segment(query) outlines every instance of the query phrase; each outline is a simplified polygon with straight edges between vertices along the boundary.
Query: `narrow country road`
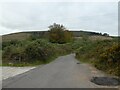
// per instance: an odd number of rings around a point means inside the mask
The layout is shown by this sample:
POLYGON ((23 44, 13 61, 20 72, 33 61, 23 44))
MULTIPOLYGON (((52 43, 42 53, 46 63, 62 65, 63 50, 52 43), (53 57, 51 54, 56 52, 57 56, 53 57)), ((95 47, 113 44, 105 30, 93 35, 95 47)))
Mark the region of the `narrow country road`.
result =
POLYGON ((87 64, 79 63, 78 62, 74 57, 74 54, 69 54, 71 55, 62 56, 58 58, 54 61, 48 64, 41 67, 38 66, 38 67, 27 72, 5 80, 3 80, 3 88, 97 88, 104 87, 95 84, 91 82, 90 81, 91 77, 96 76, 104 76, 104 74, 87 64))

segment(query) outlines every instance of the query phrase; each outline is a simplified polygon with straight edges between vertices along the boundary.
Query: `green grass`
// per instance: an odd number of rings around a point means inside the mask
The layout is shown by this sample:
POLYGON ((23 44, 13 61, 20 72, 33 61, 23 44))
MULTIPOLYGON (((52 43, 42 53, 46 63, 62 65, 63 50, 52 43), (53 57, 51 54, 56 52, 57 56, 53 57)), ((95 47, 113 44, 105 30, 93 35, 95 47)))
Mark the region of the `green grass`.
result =
POLYGON ((82 63, 86 63, 93 64, 93 61, 92 63, 90 59, 86 59, 83 57, 77 58, 79 57, 75 57, 76 59, 82 63))

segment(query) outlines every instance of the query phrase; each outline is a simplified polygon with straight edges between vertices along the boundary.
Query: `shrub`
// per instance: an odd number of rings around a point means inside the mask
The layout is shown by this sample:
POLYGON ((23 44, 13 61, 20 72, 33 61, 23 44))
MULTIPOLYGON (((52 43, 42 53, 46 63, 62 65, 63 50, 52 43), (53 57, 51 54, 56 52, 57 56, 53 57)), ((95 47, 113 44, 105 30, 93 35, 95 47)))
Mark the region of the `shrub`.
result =
POLYGON ((6 59, 2 61, 4 62, 3 63, 7 62, 5 61, 12 63, 17 63, 22 62, 25 58, 24 49, 21 47, 19 47, 11 45, 12 46, 5 47, 5 49, 3 51, 3 59, 6 59))
POLYGON ((5 46, 3 50, 3 64, 7 64, 7 66, 10 62, 11 63, 14 65, 19 65, 17 64, 24 65, 29 65, 30 63, 34 63, 38 65, 37 62, 38 64, 38 62, 42 63, 46 63, 51 61, 54 58, 61 55, 67 54, 71 52, 71 46, 70 48, 69 44, 62 44, 50 43, 48 40, 44 39, 37 39, 33 40, 23 40, 23 41, 16 43, 18 42, 14 43, 15 44, 9 42, 5 43, 4 42, 5 46), (35 63, 36 61, 37 63, 35 63))
POLYGON ((114 75, 120 76, 120 72, 119 74, 120 70, 120 64, 119 66, 120 62, 120 46, 117 42, 116 44, 113 44, 112 47, 110 47, 102 53, 100 54, 100 58, 99 59, 96 63, 96 67, 102 70, 105 70, 109 73, 116 74, 114 75), (100 64, 102 65, 99 65, 100 64))
POLYGON ((3 42, 2 43, 2 50, 4 50, 4 48, 12 45, 15 46, 22 46, 21 43, 22 45, 21 41, 15 40, 9 40, 11 41, 3 42))
POLYGON ((120 62, 120 44, 118 44, 118 40, 105 40, 101 41, 85 41, 84 43, 82 42, 84 44, 76 43, 76 44, 80 45, 77 50, 76 53, 76 58, 77 58, 83 61, 92 62, 97 68, 112 74, 116 75, 120 77, 120 66, 118 65, 120 62))
POLYGON ((25 49, 25 52, 27 56, 28 61, 29 59, 32 60, 41 60, 45 62, 46 62, 47 59, 51 57, 49 56, 52 56, 54 52, 54 50, 51 44, 45 40, 37 39, 39 40, 36 40, 28 44, 25 49))
POLYGON ((57 43, 62 44, 69 42, 72 40, 72 33, 67 30, 66 29, 63 25, 58 24, 54 23, 53 25, 49 26, 49 30, 50 28, 49 33, 49 41, 53 43, 57 43))

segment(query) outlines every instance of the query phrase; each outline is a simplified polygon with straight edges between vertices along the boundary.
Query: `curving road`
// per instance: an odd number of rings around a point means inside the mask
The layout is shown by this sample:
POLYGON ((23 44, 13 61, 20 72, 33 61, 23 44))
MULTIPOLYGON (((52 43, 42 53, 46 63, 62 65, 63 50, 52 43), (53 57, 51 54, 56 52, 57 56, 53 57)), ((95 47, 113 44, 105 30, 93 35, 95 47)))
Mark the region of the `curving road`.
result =
POLYGON ((48 64, 41 67, 42 66, 38 66, 38 67, 20 75, 14 76, 16 77, 9 78, 5 80, 3 80, 3 88, 96 88, 101 87, 103 86, 99 86, 91 82, 90 81, 91 77, 96 76, 104 76, 104 74, 103 73, 99 71, 87 64, 80 63, 79 65, 78 61, 74 58, 74 54, 69 54, 71 55, 62 56, 58 58, 54 61, 48 64))

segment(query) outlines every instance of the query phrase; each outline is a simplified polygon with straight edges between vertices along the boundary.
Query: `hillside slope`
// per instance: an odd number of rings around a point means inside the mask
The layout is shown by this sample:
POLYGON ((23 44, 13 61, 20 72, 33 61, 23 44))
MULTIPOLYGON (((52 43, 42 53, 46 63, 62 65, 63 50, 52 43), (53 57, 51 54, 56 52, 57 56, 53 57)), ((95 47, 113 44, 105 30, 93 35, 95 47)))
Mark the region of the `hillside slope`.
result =
MULTIPOLYGON (((4 41, 15 40, 23 40, 29 38, 31 35, 37 37, 44 38, 48 38, 48 31, 30 31, 26 32, 21 32, 15 33, 4 35, 2 35, 2 37, 3 43, 4 41)), ((70 31, 72 32, 74 37, 81 37, 94 36, 103 36, 101 37, 102 39, 105 38, 109 39, 109 36, 104 36, 103 34, 94 32, 82 31, 70 31)))

